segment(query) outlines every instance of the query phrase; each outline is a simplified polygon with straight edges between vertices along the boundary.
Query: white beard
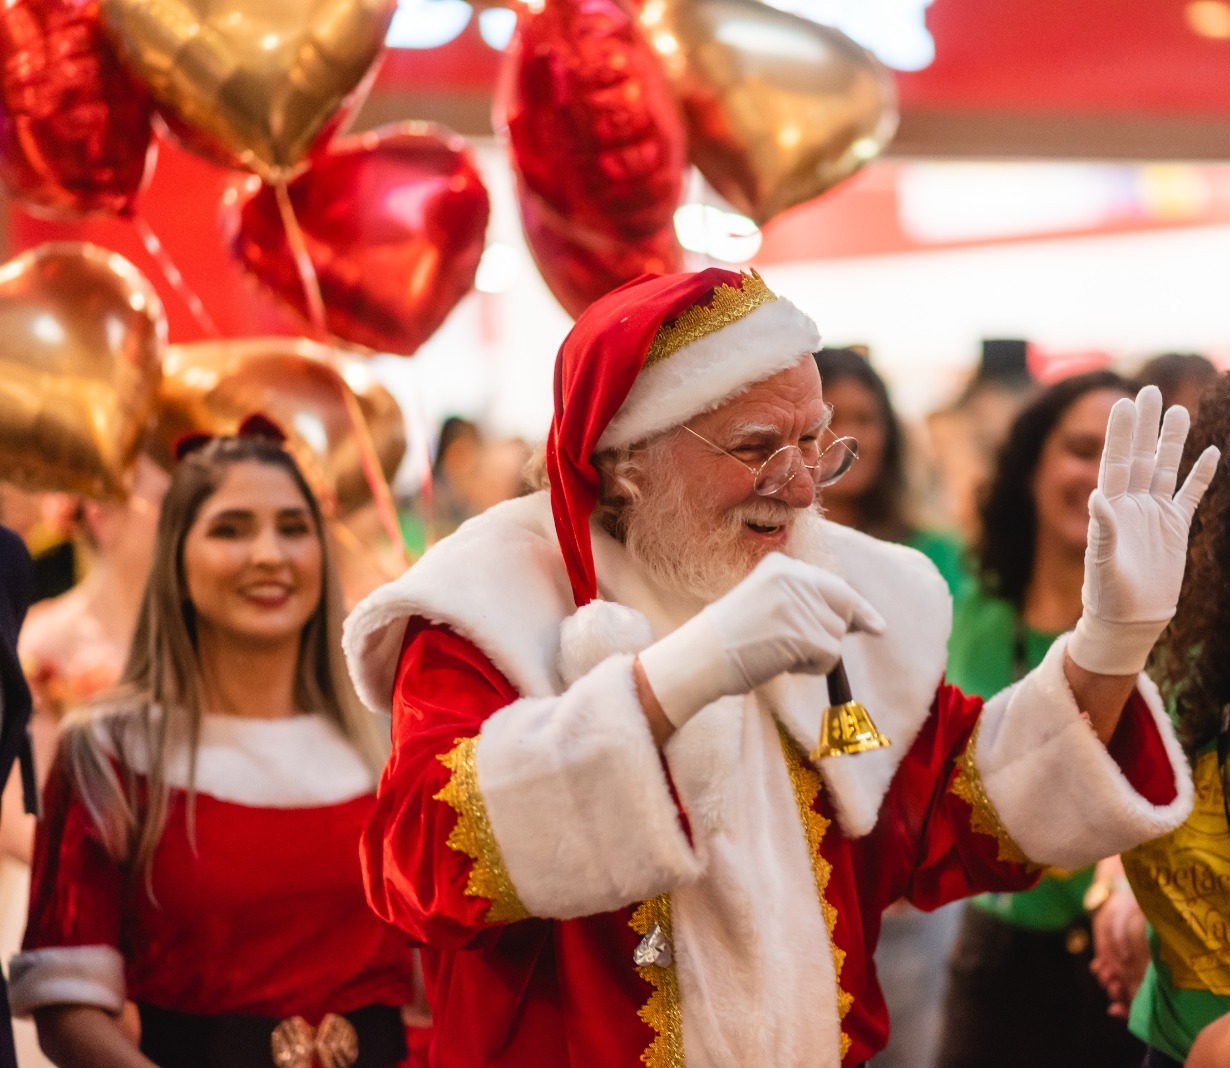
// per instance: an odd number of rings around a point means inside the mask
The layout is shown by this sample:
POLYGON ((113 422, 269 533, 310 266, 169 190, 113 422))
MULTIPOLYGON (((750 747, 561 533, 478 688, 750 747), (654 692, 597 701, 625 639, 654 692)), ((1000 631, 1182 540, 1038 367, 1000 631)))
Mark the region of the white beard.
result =
POLYGON ((648 462, 638 474, 640 496, 626 505, 621 519, 625 548, 655 582, 665 588, 711 603, 745 578, 769 550, 747 538, 746 523, 789 527, 784 553, 797 556, 806 516, 820 508, 799 509, 767 496, 718 513, 693 498, 677 467, 665 455, 657 462, 648 462))

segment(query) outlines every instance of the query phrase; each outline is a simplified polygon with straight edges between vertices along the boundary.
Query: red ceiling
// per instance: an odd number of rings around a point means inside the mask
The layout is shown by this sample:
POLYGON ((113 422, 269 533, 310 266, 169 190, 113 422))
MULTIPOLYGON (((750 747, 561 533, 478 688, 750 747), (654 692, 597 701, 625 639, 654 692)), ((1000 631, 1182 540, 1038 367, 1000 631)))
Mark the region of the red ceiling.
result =
POLYGON ((1187 25, 1185 0, 936 0, 927 12, 927 24, 936 43, 936 61, 923 71, 898 76, 903 106, 923 106, 1121 113, 1230 115, 1230 40, 1200 37, 1187 25))
MULTIPOLYGON (((1019 110, 1037 113, 1230 116, 1230 40, 1213 40, 1196 35, 1185 19, 1186 0, 934 0, 925 17, 936 44, 936 59, 925 71, 898 74, 903 109, 1019 110)), ((415 93, 488 90, 495 81, 499 55, 482 42, 473 19, 463 34, 449 45, 427 51, 399 50, 390 56, 382 75, 383 86, 415 93)))

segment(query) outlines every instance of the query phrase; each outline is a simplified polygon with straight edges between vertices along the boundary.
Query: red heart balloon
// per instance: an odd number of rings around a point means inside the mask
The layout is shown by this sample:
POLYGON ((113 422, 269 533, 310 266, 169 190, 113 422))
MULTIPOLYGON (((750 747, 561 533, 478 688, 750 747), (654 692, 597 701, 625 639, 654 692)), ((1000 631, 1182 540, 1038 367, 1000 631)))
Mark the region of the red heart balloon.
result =
POLYGON ((569 314, 576 317, 597 298, 624 283, 645 273, 673 273, 683 269, 683 255, 672 223, 654 235, 632 242, 615 239, 591 230, 580 230, 544 208, 540 200, 522 194, 520 201, 522 221, 528 245, 543 277, 554 296, 569 314))
MULTIPOLYGON (((482 250, 489 213, 489 198, 462 137, 433 124, 407 123, 382 128, 334 142, 288 185, 290 200, 317 274, 330 333, 339 339, 380 351, 410 356, 433 333, 472 286, 482 250)), ((262 186, 226 207, 234 255, 262 282, 307 317, 308 306, 271 186, 262 186)))
POLYGON ((6 0, 0 7, 0 171, 12 194, 40 213, 61 217, 92 213, 129 214, 155 159, 151 139, 152 102, 146 89, 124 70, 102 31, 98 0, 6 0))
POLYGON ((548 0, 539 10, 524 12, 505 58, 499 101, 506 125, 512 164, 518 178, 526 234, 540 269, 558 299, 573 314, 606 291, 640 274, 646 261, 676 270, 683 257, 673 233, 673 215, 681 196, 686 162, 686 136, 681 114, 661 66, 632 18, 616 0, 548 0))

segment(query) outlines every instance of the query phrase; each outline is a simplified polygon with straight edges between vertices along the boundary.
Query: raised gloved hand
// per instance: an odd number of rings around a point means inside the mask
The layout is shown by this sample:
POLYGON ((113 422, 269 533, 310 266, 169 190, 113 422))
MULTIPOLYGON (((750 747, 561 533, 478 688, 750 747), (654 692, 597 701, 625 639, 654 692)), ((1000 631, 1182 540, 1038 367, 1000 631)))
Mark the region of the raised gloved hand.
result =
POLYGON ((843 579, 816 566, 773 552, 733 589, 674 632, 647 648, 638 656, 647 681, 670 722, 678 729, 702 708, 722 696, 746 693, 784 672, 828 673, 840 658, 842 637, 851 629, 880 634, 886 625, 877 611, 843 579))
POLYGON ((1158 436, 1162 399, 1157 387, 1145 386, 1134 401, 1124 398, 1113 405, 1096 488, 1089 499, 1090 519, 1082 594, 1083 612, 1067 648, 1073 662, 1089 671, 1107 675, 1130 675, 1142 670, 1152 647, 1174 613, 1186 563, 1189 528, 1197 506, 1213 476, 1220 454, 1212 445, 1198 458, 1181 489, 1175 493, 1179 465, 1190 422, 1186 409, 1176 406, 1167 411, 1158 436))

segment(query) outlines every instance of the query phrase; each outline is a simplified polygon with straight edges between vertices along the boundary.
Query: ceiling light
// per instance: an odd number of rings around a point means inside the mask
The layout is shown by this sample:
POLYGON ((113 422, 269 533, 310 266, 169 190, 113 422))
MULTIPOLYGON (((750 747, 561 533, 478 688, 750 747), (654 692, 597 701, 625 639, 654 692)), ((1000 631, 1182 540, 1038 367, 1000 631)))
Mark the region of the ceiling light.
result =
POLYGON ((1194 0, 1186 5, 1185 16, 1188 25, 1195 34, 1212 39, 1230 39, 1230 4, 1219 0, 1194 0))

